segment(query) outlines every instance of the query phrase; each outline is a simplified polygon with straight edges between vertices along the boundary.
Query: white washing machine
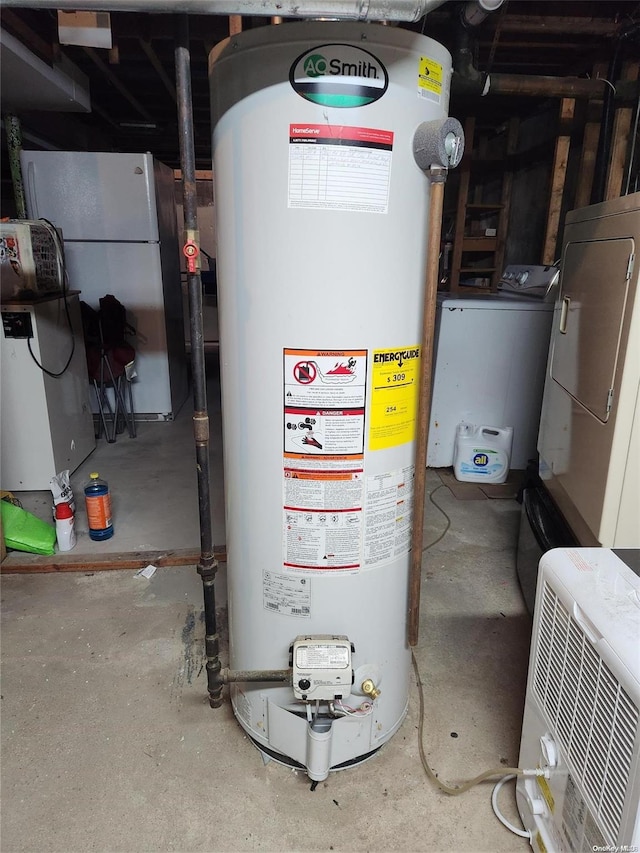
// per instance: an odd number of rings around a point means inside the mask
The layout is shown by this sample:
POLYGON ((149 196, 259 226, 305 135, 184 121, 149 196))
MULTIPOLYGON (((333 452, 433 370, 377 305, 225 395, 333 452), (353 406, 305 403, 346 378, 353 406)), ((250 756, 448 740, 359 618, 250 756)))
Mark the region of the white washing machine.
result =
POLYGON ((464 421, 471 424, 514 428, 511 469, 525 469, 529 460, 537 458, 536 447, 553 312, 554 283, 558 272, 555 267, 518 267, 506 268, 499 293, 453 295, 444 293, 438 295, 434 349, 434 373, 427 456, 427 467, 452 467, 457 424, 464 421))

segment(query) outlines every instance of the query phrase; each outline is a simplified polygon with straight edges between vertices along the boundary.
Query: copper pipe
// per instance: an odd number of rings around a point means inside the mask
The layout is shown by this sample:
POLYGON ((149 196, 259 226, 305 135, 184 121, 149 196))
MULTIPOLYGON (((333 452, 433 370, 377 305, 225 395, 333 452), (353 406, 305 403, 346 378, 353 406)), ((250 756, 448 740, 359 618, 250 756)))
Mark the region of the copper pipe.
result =
POLYGON ((433 348, 435 321, 444 192, 447 169, 432 166, 429 175, 431 181, 428 229, 427 261, 423 310, 423 330, 421 348, 418 415, 416 429, 416 443, 410 573, 409 577, 408 642, 411 647, 418 644, 424 515, 426 482, 426 464, 428 435, 431 405, 433 348))

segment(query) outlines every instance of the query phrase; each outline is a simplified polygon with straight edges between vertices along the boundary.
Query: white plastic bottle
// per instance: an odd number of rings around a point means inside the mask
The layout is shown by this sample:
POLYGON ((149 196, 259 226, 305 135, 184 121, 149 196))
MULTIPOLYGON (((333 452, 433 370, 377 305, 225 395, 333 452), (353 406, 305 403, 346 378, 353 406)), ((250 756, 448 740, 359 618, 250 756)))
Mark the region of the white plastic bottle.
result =
POLYGON ((56 505, 55 510, 56 533, 58 548, 60 552, 71 550, 76 544, 75 521, 74 515, 69 503, 61 502, 56 505))
POLYGON ((477 426, 461 422, 457 428, 453 464, 455 477, 460 481, 467 482, 503 483, 508 476, 513 436, 513 427, 477 426))

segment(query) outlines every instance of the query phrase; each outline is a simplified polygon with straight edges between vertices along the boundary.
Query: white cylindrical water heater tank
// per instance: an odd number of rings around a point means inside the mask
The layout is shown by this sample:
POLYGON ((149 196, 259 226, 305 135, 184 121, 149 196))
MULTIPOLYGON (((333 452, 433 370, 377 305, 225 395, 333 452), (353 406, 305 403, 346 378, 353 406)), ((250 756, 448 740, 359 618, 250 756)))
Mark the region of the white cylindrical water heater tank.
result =
POLYGON ((265 754, 307 769, 312 780, 369 757, 399 729, 408 706, 410 651, 407 641, 408 579, 422 311, 430 183, 413 158, 413 136, 421 123, 447 117, 452 58, 442 45, 416 33, 374 24, 305 22, 260 28, 235 36, 214 49, 210 58, 224 444, 231 668, 237 670, 293 669, 292 684, 240 683, 231 685, 232 707, 241 726, 265 754))

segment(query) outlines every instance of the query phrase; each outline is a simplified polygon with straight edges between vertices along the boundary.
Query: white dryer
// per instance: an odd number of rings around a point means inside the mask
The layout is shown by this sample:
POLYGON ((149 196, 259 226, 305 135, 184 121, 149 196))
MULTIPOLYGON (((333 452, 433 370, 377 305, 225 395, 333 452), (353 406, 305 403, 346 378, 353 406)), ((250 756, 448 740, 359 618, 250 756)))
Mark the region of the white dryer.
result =
POLYGON ((640 192, 568 213, 565 226, 561 286, 556 304, 539 436, 540 477, 580 543, 608 547, 637 547, 640 542, 640 286, 640 264, 637 256, 640 239, 640 192))

